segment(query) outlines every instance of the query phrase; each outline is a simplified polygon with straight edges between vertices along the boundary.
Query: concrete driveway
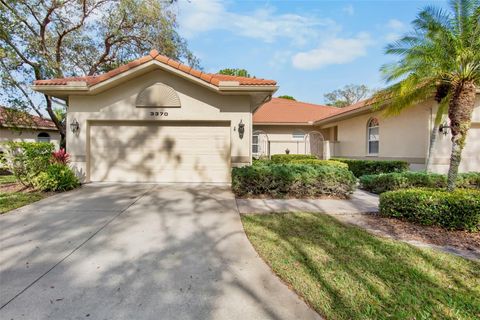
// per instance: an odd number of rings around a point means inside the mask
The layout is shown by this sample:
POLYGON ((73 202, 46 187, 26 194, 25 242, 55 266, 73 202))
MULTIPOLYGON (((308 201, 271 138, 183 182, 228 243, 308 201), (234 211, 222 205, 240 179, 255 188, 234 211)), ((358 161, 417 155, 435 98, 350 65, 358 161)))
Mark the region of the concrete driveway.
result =
POLYGON ((116 185, 92 184, 75 191, 48 198, 34 204, 0 216, 0 319, 316 319, 320 318, 277 278, 257 255, 244 234, 233 196, 227 187, 171 185, 116 185))

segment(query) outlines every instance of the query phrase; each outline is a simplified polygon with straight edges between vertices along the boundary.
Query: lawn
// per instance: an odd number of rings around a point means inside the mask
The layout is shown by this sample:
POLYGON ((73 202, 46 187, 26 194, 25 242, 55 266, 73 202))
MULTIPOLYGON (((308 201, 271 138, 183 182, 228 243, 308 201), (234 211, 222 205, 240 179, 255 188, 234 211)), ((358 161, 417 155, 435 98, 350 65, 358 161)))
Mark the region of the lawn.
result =
POLYGON ((4 213, 6 212, 40 200, 45 197, 45 194, 40 192, 30 191, 21 190, 21 187, 17 185, 14 176, 9 175, 7 176, 0 176, 0 214, 4 213))
POLYGON ((286 214, 250 215, 242 217, 245 230, 254 247, 279 277, 286 282, 323 316, 329 319, 480 319, 480 263, 469 261, 459 257, 431 250, 417 248, 401 242, 376 237, 356 227, 344 225, 333 218, 325 215, 306 213, 290 213, 286 214))

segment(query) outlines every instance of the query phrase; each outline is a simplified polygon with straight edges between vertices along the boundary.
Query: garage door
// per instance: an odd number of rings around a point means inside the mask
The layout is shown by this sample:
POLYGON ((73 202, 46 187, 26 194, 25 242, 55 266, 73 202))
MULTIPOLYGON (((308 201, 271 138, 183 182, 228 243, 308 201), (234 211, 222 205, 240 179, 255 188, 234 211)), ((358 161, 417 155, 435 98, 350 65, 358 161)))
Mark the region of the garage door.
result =
POLYGON ((98 122, 90 126, 90 181, 128 182, 230 182, 230 132, 228 123, 166 123, 124 122, 102 123, 98 122))

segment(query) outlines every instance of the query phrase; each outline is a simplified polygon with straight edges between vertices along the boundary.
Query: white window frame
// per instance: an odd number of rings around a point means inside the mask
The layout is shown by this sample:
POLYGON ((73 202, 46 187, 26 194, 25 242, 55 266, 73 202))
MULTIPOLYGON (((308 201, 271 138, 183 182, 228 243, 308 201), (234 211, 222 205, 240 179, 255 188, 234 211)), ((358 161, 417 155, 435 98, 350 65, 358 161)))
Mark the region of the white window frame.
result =
POLYGON ((38 141, 36 142, 45 142, 50 143, 51 141, 51 137, 49 133, 45 132, 40 132, 37 136, 36 140, 38 141), (41 135, 47 135, 45 136, 39 136, 41 135))
POLYGON ((292 133, 292 140, 298 141, 302 141, 305 140, 306 135, 304 131, 300 130, 294 130, 292 133))
POLYGON ((367 123, 367 152, 368 156, 378 156, 379 152, 380 133, 379 130, 379 122, 377 118, 370 118, 367 123), (370 147, 370 142, 377 142, 378 145, 377 152, 371 152, 370 147), (377 139, 371 139, 371 135, 370 133, 372 129, 377 129, 377 139), (376 125, 374 126, 371 125, 373 121, 376 121, 376 125))
POLYGON ((259 154, 260 150, 260 143, 259 145, 260 139, 260 135, 258 134, 253 134, 252 137, 252 154, 256 155, 259 154), (255 153, 254 149, 254 146, 256 146, 257 150, 255 153), (257 140, 256 143, 254 142, 255 136, 257 140))

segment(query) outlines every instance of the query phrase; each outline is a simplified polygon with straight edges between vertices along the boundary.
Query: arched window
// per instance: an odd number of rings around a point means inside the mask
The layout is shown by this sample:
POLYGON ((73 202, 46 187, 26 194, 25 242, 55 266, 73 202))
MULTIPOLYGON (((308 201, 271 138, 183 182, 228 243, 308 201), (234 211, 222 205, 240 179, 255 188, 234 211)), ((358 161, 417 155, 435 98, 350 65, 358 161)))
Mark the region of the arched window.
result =
POLYGON ((368 149, 368 154, 371 155, 378 155, 379 151, 379 124, 378 119, 374 118, 371 118, 368 123, 367 131, 368 149))
POLYGON ((51 138, 49 134, 45 132, 42 132, 37 135, 37 142, 45 142, 49 143, 51 138))

